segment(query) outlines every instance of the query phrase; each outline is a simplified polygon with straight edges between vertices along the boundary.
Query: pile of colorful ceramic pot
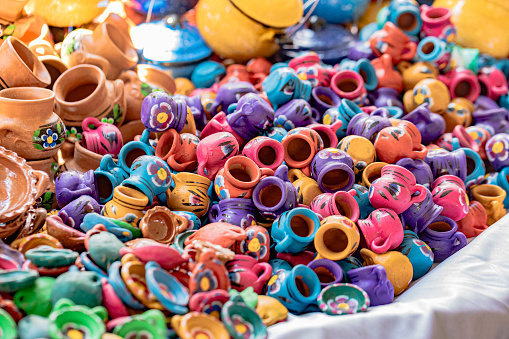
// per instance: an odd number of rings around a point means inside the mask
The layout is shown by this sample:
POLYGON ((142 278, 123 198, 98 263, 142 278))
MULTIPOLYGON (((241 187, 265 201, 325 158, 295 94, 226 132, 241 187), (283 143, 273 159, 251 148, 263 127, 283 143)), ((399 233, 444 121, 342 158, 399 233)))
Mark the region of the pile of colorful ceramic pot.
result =
MULTIPOLYGON (((505 215, 509 202, 509 101, 508 88, 509 62, 454 45, 455 31, 448 8, 421 6, 411 0, 394 0, 378 14, 378 21, 361 30, 361 39, 338 65, 325 65, 316 53, 306 52, 288 61, 273 64, 260 56, 244 65, 208 60, 195 67, 190 79, 175 79, 155 66, 139 64, 126 20, 112 14, 93 30, 80 29, 69 33, 61 45, 59 59, 50 33, 26 40, 9 37, 0 44, 0 175, 3 181, 0 191, 0 338, 142 338, 267 338, 267 327, 286 320, 288 313, 321 312, 331 315, 352 314, 390 303, 432 268, 466 246, 468 238, 477 236, 505 215), (55 174, 55 161, 63 167, 55 174)), ((30 17, 28 27, 48 28, 40 17, 30 17)))

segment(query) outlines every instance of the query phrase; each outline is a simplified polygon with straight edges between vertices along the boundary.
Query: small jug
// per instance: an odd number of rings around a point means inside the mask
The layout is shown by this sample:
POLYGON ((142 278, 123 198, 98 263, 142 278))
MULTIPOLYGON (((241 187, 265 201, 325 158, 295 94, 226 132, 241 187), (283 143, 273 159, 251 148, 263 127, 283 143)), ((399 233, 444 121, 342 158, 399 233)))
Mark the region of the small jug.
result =
POLYGON ((457 177, 452 175, 445 175, 438 178, 434 183, 432 188, 433 202, 438 205, 442 206, 443 210, 440 214, 449 218, 455 221, 461 220, 467 215, 469 207, 469 201, 464 182, 457 177))
POLYGON ((397 214, 392 209, 381 208, 372 212, 367 219, 357 221, 358 226, 362 233, 368 249, 376 253, 381 254, 393 249, 400 245, 404 237, 402 224, 397 214))
POLYGON ((211 181, 206 177, 196 174, 186 172, 182 172, 177 174, 171 174, 173 183, 166 192, 168 207, 174 211, 185 211, 194 213, 199 218, 206 214, 209 208, 210 198, 207 193, 208 190, 211 185, 211 181))
POLYGON ((424 200, 418 203, 413 204, 405 211, 401 215, 401 219, 404 226, 407 227, 417 234, 423 231, 435 218, 439 216, 442 211, 444 207, 441 206, 434 203, 432 195, 430 191, 426 187, 426 196, 424 200))
POLYGON ((317 182, 321 190, 326 193, 333 193, 339 191, 349 191, 353 185, 355 177, 353 169, 353 161, 349 154, 341 150, 331 147, 319 151, 314 157, 311 163, 311 172, 312 176, 317 182))
POLYGON ((358 248, 360 240, 360 233, 353 221, 343 216, 329 216, 321 221, 320 227, 316 233, 314 240, 315 248, 318 254, 316 258, 319 259, 325 258, 334 261, 342 260, 353 254, 358 248))
POLYGON ((129 175, 114 161, 112 156, 108 154, 101 159, 100 166, 94 173, 97 184, 99 197, 99 202, 104 205, 104 204, 112 199, 115 187, 119 186, 129 175))
POLYGON ((457 222, 458 230, 464 234, 468 238, 477 236, 481 233, 488 228, 487 224, 487 215, 486 211, 484 207, 480 202, 476 201, 470 201, 469 210, 468 214, 462 219, 457 222))
POLYGON ((209 222, 223 222, 242 227, 244 229, 256 224, 255 215, 256 211, 255 206, 250 198, 231 198, 220 200, 218 204, 212 205, 209 212, 209 222))
POLYGON ((312 242, 319 227, 320 223, 318 216, 312 211, 310 209, 298 207, 284 213, 272 224, 271 233, 275 243, 275 250, 278 252, 297 253, 301 252, 312 242))
POLYGON ((368 295, 370 299, 370 306, 375 306, 388 304, 392 302, 394 298, 394 288, 391 282, 387 277, 387 273, 383 265, 375 264, 350 270, 347 274, 350 282, 362 288, 368 295))
POLYGON ((200 140, 197 136, 189 133, 184 133, 180 134, 174 129, 169 129, 159 138, 155 152, 155 156, 156 156, 166 161, 171 168, 179 172, 188 171, 194 171, 198 165, 197 154, 197 150, 200 140))
POLYGON ((303 127, 292 129, 282 140, 282 144, 285 150, 284 155, 285 153, 284 159, 287 165, 291 168, 301 169, 305 175, 310 175, 310 169, 309 167, 314 157, 319 151, 323 149, 323 141, 317 132, 309 128, 303 127))
POLYGON ((208 179, 213 180, 216 174, 224 165, 228 158, 238 155, 239 149, 239 143, 232 133, 225 132, 219 132, 221 133, 216 133, 202 139, 199 143, 197 149, 198 170, 197 173, 208 178, 208 179))
POLYGON ((253 139, 246 144, 243 149, 242 154, 243 155, 251 159, 261 168, 268 168, 274 171, 283 163, 284 159, 284 149, 281 143, 276 140, 264 136, 260 136, 253 139))
POLYGON ((310 205, 311 210, 323 218, 336 215, 344 216, 355 222, 359 219, 359 207, 357 202, 354 198, 357 192, 356 190, 352 189, 347 192, 343 191, 339 191, 335 193, 324 193, 319 195, 313 199, 310 205))
POLYGON ((444 216, 439 216, 421 233, 419 234, 419 238, 428 244, 434 255, 434 262, 441 262, 467 245, 467 241, 465 235, 461 232, 457 231, 458 226, 457 226, 456 222, 451 219, 444 216))
POLYGON ((131 141, 124 145, 120 151, 118 157, 119 165, 126 173, 130 173, 130 169, 134 161, 139 157, 145 155, 149 155, 153 156, 155 152, 154 148, 151 146, 149 138, 151 133, 147 130, 144 130, 139 141, 131 141))
POLYGON ((488 217, 487 221, 487 225, 490 226, 500 219, 505 215, 505 210, 503 202, 506 196, 506 192, 500 187, 495 185, 482 184, 484 185, 478 185, 473 187, 471 191, 473 198, 481 203, 484 207, 487 213, 488 217))
POLYGON ((102 123, 97 119, 93 117, 88 117, 83 120, 82 125, 83 130, 82 137, 82 146, 93 152, 101 155, 110 154, 114 157, 117 157, 123 145, 122 135, 119 129, 114 125, 107 123, 102 123))

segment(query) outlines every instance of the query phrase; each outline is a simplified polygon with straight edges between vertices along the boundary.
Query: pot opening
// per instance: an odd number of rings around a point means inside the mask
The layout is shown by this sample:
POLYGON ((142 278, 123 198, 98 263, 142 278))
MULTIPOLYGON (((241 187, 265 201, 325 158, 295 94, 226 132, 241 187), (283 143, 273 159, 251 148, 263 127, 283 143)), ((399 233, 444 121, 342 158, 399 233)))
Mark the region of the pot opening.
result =
POLYGON ((480 95, 482 95, 487 96, 488 92, 488 89, 486 85, 483 81, 479 81, 479 82, 481 89, 480 95))
POLYGON ((338 253, 342 252, 346 250, 348 245, 348 238, 345 232, 337 228, 333 228, 326 231, 323 235, 323 240, 324 244, 329 250, 333 252, 338 253))
POLYGON ((293 161, 300 162, 307 160, 311 155, 311 147, 304 139, 300 138, 295 138, 288 143, 286 151, 288 155, 293 161))
POLYGON ((110 180, 105 176, 103 175, 96 175, 96 176, 98 191, 100 198, 106 199, 110 197, 112 195, 114 187, 110 180))
POLYGON ((470 157, 467 156, 466 158, 467 164, 467 175, 470 175, 476 169, 476 165, 474 160, 470 157))
POLYGON ((421 50, 424 54, 428 55, 432 53, 434 51, 435 47, 434 43, 430 42, 426 42, 421 48, 421 50))
POLYGON ((332 272, 325 267, 320 266, 315 268, 314 271, 318 277, 321 284, 329 284, 335 281, 337 279, 336 278, 332 272))
POLYGON ((12 45, 16 53, 31 72, 34 72, 35 65, 34 58, 33 54, 30 51, 30 50, 17 41, 13 40, 12 41, 12 45))
POLYGON ((252 180, 253 174, 250 168, 244 167, 243 165, 237 164, 233 164, 228 170, 232 176, 234 178, 239 181, 244 182, 251 182, 252 180))
POLYGON ((494 197, 498 197, 502 194, 503 190, 497 186, 491 185, 480 185, 476 187, 475 188, 475 194, 484 196, 485 197, 493 198, 494 197))
POLYGON ((164 216, 155 214, 157 215, 152 215, 150 219, 148 220, 147 225, 148 231, 152 239, 160 241, 166 241, 169 236, 168 232, 170 228, 173 228, 173 224, 171 220, 170 220, 164 216))
POLYGON ((275 185, 269 185, 261 190, 259 197, 261 204, 266 207, 273 207, 277 205, 282 199, 282 192, 279 186, 275 185))
POLYGON ((307 237, 311 235, 313 233, 314 229, 314 225, 313 221, 309 218, 301 215, 297 215, 293 217, 292 217, 290 221, 290 226, 292 230, 297 236, 302 237, 307 237))
POLYGON ((441 221, 432 223, 427 227, 430 229, 434 231, 441 232, 446 232, 452 230, 452 228, 448 223, 443 221, 441 221))
POLYGON ((295 279, 295 284, 300 294, 304 296, 305 297, 309 297, 310 293, 310 290, 308 286, 304 281, 303 277, 301 276, 297 276, 295 279))
POLYGON ((333 98, 331 98, 325 94, 320 94, 322 95, 318 95, 318 97, 321 101, 330 106, 334 105, 334 103, 332 99, 333 98))
POLYGON ((165 157, 171 149, 174 143, 174 137, 175 136, 171 135, 169 137, 163 145, 161 149, 161 156, 165 157))
POLYGON ((98 83, 93 83, 89 82, 89 83, 82 84, 75 87, 68 91, 65 96, 64 101, 69 102, 75 102, 80 101, 90 96, 96 89, 98 85, 98 83))
POLYGON ((346 171, 339 169, 335 169, 328 172, 323 176, 322 181, 322 185, 327 188, 329 188, 333 190, 339 190, 343 188, 349 183, 350 177, 346 171))
POLYGON ((417 25, 417 21, 415 15, 410 13, 405 13, 401 15, 400 15, 397 21, 397 26, 403 30, 406 31, 413 30, 417 25))
POLYGON ((470 94, 471 90, 471 85, 469 81, 463 80, 464 81, 460 81, 454 89, 454 93, 456 97, 466 97, 470 94))
POLYGON ((45 61, 42 61, 42 62, 48 71, 50 75, 51 80, 50 85, 45 88, 52 89, 55 82, 62 73, 58 68, 51 64, 45 61))
POLYGON ((17 100, 38 100, 47 99, 51 98, 54 94, 51 90, 40 88, 32 88, 20 87, 18 88, 11 88, 0 91, 0 97, 3 98, 17 100))
POLYGON ((336 84, 339 90, 346 93, 354 92, 359 86, 358 82, 354 79, 346 78, 338 81, 338 83, 336 84))
POLYGON ((115 26, 108 24, 106 26, 106 30, 108 35, 111 40, 120 51, 130 57, 133 49, 131 45, 129 43, 124 34, 118 30, 115 26))
POLYGON ((341 200, 341 196, 339 195, 337 195, 335 199, 335 202, 336 208, 340 215, 342 215, 349 218, 351 217, 352 212, 350 207, 345 201, 341 200))
POLYGON ((125 157, 125 162, 128 168, 129 167, 130 168, 132 164, 138 157, 142 156, 147 155, 145 151, 143 149, 139 148, 135 148, 127 153, 125 157))
POLYGON ((380 178, 381 178, 381 168, 378 170, 376 170, 371 173, 367 176, 368 180, 369 183, 371 184, 376 180, 380 178))
POLYGON ((431 19, 439 19, 446 16, 449 11, 449 10, 445 8, 436 7, 429 10, 425 13, 426 16, 431 19))
POLYGON ((320 131, 315 131, 318 133, 322 140, 324 145, 324 148, 335 147, 338 145, 331 145, 331 141, 329 137, 326 132, 320 131))
POLYGON ((359 73, 363 79, 366 85, 367 83, 368 85, 368 74, 365 70, 361 69, 360 71, 359 69, 359 73))
POLYGON ((275 149, 269 146, 264 146, 259 149, 258 154, 258 160, 263 164, 268 166, 273 165, 277 157, 275 149))

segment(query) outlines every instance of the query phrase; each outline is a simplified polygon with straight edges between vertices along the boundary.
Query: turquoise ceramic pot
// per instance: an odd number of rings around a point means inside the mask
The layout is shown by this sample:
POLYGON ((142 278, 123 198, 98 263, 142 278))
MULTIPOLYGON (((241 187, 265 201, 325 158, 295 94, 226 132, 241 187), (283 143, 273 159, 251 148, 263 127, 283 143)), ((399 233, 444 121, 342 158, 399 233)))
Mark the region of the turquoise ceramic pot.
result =
MULTIPOLYGON (((317 5, 312 14, 320 17, 324 19, 329 23, 334 24, 342 24, 352 22, 358 19, 365 11, 370 1, 368 0, 320 0, 317 5)), ((305 8, 305 13, 308 13, 313 6, 312 5, 305 8)))
POLYGON ((403 241, 400 245, 396 250, 408 257, 412 265, 413 269, 413 276, 412 280, 416 280, 422 277, 430 270, 434 260, 434 255, 428 245, 418 238, 418 236, 413 232, 405 229, 404 233, 404 237, 403 241))

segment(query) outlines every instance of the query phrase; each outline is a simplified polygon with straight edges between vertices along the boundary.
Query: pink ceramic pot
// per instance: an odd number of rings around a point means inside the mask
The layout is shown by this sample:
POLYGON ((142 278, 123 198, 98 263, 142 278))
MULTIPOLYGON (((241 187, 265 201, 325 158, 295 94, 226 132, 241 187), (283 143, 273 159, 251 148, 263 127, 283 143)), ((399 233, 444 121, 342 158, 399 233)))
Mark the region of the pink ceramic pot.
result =
POLYGON ((121 132, 115 125, 108 123, 104 123, 93 117, 88 117, 83 120, 82 125, 83 130, 82 139, 82 145, 87 149, 97 154, 103 155, 110 154, 114 157, 117 157, 123 145, 123 141, 121 132))
POLYGON ((458 227, 458 231, 460 231, 468 238, 477 236, 481 233, 488 228, 487 224, 487 214, 485 209, 483 205, 477 201, 471 201, 469 206, 469 210, 467 215, 462 219, 457 222, 458 227))
POLYGON ((263 287, 272 275, 272 266, 267 263, 259 263, 257 260, 250 256, 237 254, 233 260, 228 262, 226 266, 229 276, 231 282, 232 288, 240 292, 251 286, 257 294, 261 294, 263 287))
POLYGON ((482 88, 481 93, 496 101, 503 95, 508 93, 508 85, 507 80, 503 72, 497 68, 493 66, 490 67, 484 67, 480 70, 478 78, 482 88))
POLYGON ((351 100, 356 104, 360 106, 364 104, 367 94, 367 92, 364 86, 364 81, 361 75, 355 71, 347 70, 342 70, 333 75, 331 82, 331 89, 342 98, 351 100))
POLYGON ((223 132, 229 132, 234 136, 237 141, 239 145, 243 145, 246 141, 240 137, 231 127, 226 119, 226 115, 224 112, 220 112, 211 119, 203 129, 201 133, 201 138, 205 138, 216 133, 223 132))
POLYGON ((317 214, 324 218, 335 215, 341 215, 346 217, 355 222, 358 220, 360 212, 358 204, 354 197, 357 192, 353 189, 347 192, 341 191, 333 193, 324 193, 319 195, 313 199, 310 205, 310 209, 317 214))
POLYGON ((246 144, 243 149, 242 154, 252 160, 261 168, 267 168, 275 170, 283 163, 284 159, 284 149, 281 143, 274 139, 268 137, 260 136, 253 139, 246 144))
POLYGON ((454 42, 456 38, 456 30, 454 25, 451 21, 451 12, 448 8, 423 5, 421 7, 421 16, 422 22, 421 35, 422 37, 433 36, 445 41, 445 42, 450 43, 454 42))
POLYGON ((338 143, 338 138, 336 132, 343 124, 343 123, 340 119, 334 123, 330 125, 318 124, 312 124, 307 126, 307 128, 310 128, 319 134, 322 139, 325 148, 333 147, 337 147, 338 143))
POLYGON ((474 73, 470 70, 466 69, 458 70, 454 69, 443 75, 439 75, 438 79, 443 82, 448 86, 450 93, 452 99, 459 97, 463 97, 473 102, 475 102, 481 91, 481 87, 477 78, 474 73))
POLYGON ((404 236, 403 226, 396 212, 390 209, 382 208, 372 212, 367 219, 359 220, 357 224, 363 235, 368 249, 376 253, 381 254, 398 247, 402 243, 404 236))
POLYGON ((197 146, 198 174, 213 180, 216 174, 224 165, 228 158, 232 157, 238 154, 239 150, 239 144, 234 135, 228 132, 222 132, 220 133, 216 133, 202 139, 197 146))
POLYGON ((442 206, 443 210, 440 214, 456 221, 463 219, 468 214, 469 208, 469 201, 464 182, 456 176, 450 175, 443 175, 434 181, 432 189, 433 202, 438 205, 442 206))

